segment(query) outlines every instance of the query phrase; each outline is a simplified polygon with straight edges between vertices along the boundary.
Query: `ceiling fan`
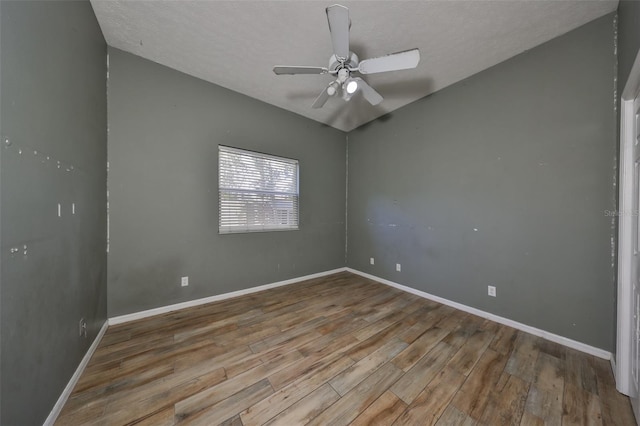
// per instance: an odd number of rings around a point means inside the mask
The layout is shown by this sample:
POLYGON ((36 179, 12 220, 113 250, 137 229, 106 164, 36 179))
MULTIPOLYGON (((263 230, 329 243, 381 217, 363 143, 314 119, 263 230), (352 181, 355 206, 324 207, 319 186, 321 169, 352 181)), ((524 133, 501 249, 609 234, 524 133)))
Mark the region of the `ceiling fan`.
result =
POLYGON ((342 98, 348 102, 356 92, 360 91, 365 99, 372 105, 377 105, 383 100, 382 96, 362 79, 357 74, 361 75, 416 68, 420 60, 420 54, 418 48, 395 53, 384 56, 360 61, 357 55, 349 50, 349 37, 350 21, 348 8, 337 4, 326 8, 326 12, 333 46, 333 54, 330 58, 328 67, 296 66, 275 66, 272 70, 278 75, 315 74, 329 74, 336 77, 320 94, 312 105, 313 108, 320 108, 325 104, 329 97, 341 92, 342 98))

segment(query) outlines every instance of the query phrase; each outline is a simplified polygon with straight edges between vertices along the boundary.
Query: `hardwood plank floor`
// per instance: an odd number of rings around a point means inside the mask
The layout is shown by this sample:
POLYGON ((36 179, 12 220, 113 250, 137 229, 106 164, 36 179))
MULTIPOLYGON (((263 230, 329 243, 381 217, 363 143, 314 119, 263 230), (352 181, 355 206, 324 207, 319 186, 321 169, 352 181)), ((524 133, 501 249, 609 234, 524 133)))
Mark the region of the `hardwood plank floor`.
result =
POLYGON ((110 327, 58 418, 56 425, 295 425, 299 424, 476 425, 635 425, 629 399, 616 391, 609 361, 602 360, 525 333, 345 272, 317 279, 110 327))

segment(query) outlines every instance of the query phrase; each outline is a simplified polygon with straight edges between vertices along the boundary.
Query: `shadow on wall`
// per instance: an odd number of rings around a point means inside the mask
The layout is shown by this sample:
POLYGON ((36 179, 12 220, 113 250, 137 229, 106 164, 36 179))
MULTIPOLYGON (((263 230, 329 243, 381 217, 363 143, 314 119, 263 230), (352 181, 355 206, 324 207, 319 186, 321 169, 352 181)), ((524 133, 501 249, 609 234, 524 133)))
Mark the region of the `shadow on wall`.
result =
MULTIPOLYGON (((430 94, 433 89, 433 81, 429 76, 417 79, 392 81, 384 83, 379 83, 371 82, 372 86, 387 100, 401 100, 411 96, 417 91, 424 91, 430 94)), ((350 127, 356 122, 360 121, 364 118, 375 116, 376 120, 371 120, 360 126, 356 129, 363 130, 370 126, 374 121, 387 122, 393 118, 394 111, 386 112, 384 100, 380 105, 373 107, 360 98, 362 105, 355 105, 350 111, 345 121, 350 127), (371 110, 377 111, 371 115, 371 110)), ((402 74, 402 71, 397 72, 402 74)))
POLYGON ((177 258, 165 258, 150 264, 130 269, 123 273, 113 277, 114 282, 120 281, 125 283, 125 285, 112 286, 113 290, 118 288, 119 294, 111 295, 113 299, 119 300, 119 306, 126 307, 129 300, 133 301, 135 308, 129 311, 121 309, 121 312, 133 312, 148 309, 192 299, 193 287, 182 287, 178 285, 159 285, 169 280, 178 284, 185 267, 184 262, 177 258), (121 293, 124 288, 126 293, 121 293))
MULTIPOLYGON (((324 108, 332 110, 331 115, 327 118, 326 122, 329 127, 337 124, 340 119, 344 126, 351 127, 356 123, 366 120, 373 120, 376 118, 383 122, 388 121, 391 117, 392 112, 387 112, 384 101, 381 104, 374 106, 365 101, 360 94, 356 94, 352 100, 348 102, 341 101, 338 96, 329 99, 324 108)), ((375 83, 375 76, 370 85, 383 96, 386 100, 402 99, 414 94, 417 90, 431 92, 433 84, 433 80, 428 77, 401 81, 401 80, 382 83, 375 83)), ((309 102, 309 109, 314 101, 323 89, 317 89, 311 90, 306 90, 302 92, 290 93, 286 94, 287 99, 294 100, 303 100, 309 102)), ((363 126, 372 122, 370 121, 363 126)))
POLYGON ((387 197, 375 197, 367 201, 366 220, 366 247, 372 247, 373 251, 370 256, 376 258, 376 272, 390 275, 394 272, 396 263, 401 263, 404 252, 403 246, 407 244, 408 238, 412 240, 411 236, 415 230, 415 226, 409 223, 406 215, 396 199, 391 199, 387 197))

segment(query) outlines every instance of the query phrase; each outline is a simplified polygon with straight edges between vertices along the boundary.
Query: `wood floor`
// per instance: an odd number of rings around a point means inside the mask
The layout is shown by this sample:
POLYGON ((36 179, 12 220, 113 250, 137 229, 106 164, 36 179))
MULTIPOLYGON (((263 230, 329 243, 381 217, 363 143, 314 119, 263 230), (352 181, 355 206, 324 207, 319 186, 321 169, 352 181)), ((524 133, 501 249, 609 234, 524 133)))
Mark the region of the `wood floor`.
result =
POLYGON ((629 399, 616 391, 609 362, 345 272, 327 277, 110 327, 55 424, 64 425, 171 425, 175 424, 206 425, 388 424, 401 425, 543 425, 635 425, 629 399))

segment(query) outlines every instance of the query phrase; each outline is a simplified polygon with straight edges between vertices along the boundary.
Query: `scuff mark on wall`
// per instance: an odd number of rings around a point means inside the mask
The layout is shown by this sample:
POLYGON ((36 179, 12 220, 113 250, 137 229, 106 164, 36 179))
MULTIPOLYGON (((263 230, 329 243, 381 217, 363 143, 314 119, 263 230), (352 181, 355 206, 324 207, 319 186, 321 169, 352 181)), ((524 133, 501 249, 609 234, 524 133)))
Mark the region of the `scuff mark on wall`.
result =
MULTIPOLYGON (((106 163, 106 184, 107 188, 106 193, 106 253, 108 254, 110 250, 110 216, 109 191, 110 167, 110 163, 108 160, 106 163)), ((109 98, 110 70, 110 56, 109 51, 107 51, 106 60, 106 69, 107 67, 106 78, 107 104, 107 106, 110 100, 109 98)), ((107 120, 107 140, 109 140, 109 120, 107 120)), ((108 145, 107 148, 107 160, 108 158, 108 145)))
MULTIPOLYGON (((617 79, 618 71, 618 15, 616 14, 613 20, 613 51, 614 55, 613 84, 613 109, 614 117, 617 117, 618 93, 618 83, 617 79)), ((612 280, 614 287, 617 287, 617 229, 618 231, 617 215, 612 215, 610 219, 610 248, 611 266, 612 280)), ((613 165, 612 184, 613 188, 611 201, 614 209, 618 207, 618 192, 617 188, 618 170, 618 157, 619 153, 615 149, 613 159, 613 165)))
POLYGON ((348 140, 348 134, 345 137, 345 223, 344 221, 345 229, 345 239, 344 258, 344 262, 346 266, 348 262, 348 201, 349 193, 348 195, 349 177, 349 173, 348 175, 349 167, 348 155, 349 151, 348 140))

